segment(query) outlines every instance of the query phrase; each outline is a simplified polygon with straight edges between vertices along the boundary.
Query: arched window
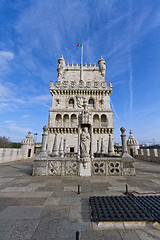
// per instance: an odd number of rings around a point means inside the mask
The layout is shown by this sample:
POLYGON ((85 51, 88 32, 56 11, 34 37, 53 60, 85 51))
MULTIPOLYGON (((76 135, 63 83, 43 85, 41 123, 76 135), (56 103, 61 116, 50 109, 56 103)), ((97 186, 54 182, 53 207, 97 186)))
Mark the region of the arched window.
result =
POLYGON ((58 125, 62 123, 62 116, 59 114, 57 114, 55 119, 56 123, 57 125, 58 123, 58 125))
POLYGON ((94 105, 94 99, 89 99, 88 103, 94 105))
POLYGON ((63 118, 63 120, 64 126, 68 126, 69 124, 69 115, 67 114, 65 114, 63 118))
POLYGON ((93 121, 95 128, 97 126, 98 127, 100 125, 99 116, 100 115, 96 114, 93 116, 93 121))
POLYGON ((77 123, 77 116, 74 114, 72 114, 71 117, 71 123, 72 125, 76 125, 77 123))
POLYGON ((103 127, 107 126, 107 118, 105 114, 102 114, 101 117, 101 126, 103 127))
POLYGON ((74 99, 70 99, 69 102, 70 105, 74 105, 74 99))

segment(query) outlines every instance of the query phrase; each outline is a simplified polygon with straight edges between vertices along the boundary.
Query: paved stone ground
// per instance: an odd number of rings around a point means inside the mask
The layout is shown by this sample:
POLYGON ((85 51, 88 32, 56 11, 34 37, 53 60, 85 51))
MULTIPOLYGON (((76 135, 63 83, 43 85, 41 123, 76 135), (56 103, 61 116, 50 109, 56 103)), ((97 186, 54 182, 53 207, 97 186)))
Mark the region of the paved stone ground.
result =
POLYGON ((87 240, 102 240, 106 239, 111 240, 160 240, 160 224, 145 223, 137 224, 121 223, 117 224, 113 223, 103 224, 98 225, 90 222, 88 200, 89 196, 120 195, 124 193, 126 184, 128 184, 129 190, 138 195, 143 195, 151 193, 160 193, 160 165, 153 163, 141 161, 136 162, 137 175, 130 177, 92 177, 88 178, 72 177, 53 177, 49 176, 31 177, 33 163, 28 161, 24 162, 19 162, 0 164, 0 239, 5 240, 47 240, 51 239, 68 240, 76 239, 76 231, 80 231, 80 239, 87 240), (77 193, 77 186, 79 183, 82 187, 82 192, 79 196, 77 193))

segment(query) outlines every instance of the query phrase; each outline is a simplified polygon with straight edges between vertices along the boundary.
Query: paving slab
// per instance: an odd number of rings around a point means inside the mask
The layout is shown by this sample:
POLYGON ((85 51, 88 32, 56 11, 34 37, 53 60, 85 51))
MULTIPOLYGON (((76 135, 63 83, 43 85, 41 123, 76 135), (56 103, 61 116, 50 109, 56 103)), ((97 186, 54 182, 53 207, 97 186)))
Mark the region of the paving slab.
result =
POLYGON ((54 239, 58 225, 59 221, 58 220, 50 219, 43 219, 41 220, 40 220, 39 224, 35 231, 35 232, 31 238, 31 240, 45 240, 54 239))
POLYGON ((79 231, 81 234, 81 232, 90 230, 91 232, 91 224, 89 223, 87 224, 82 221, 76 221, 72 220, 64 219, 59 223, 55 237, 55 239, 61 239, 61 238, 65 239, 74 238, 75 240, 76 232, 77 231, 79 231))
POLYGON ((18 222, 17 220, 5 235, 4 234, 3 240, 30 240, 37 227, 39 223, 39 220, 18 220, 18 222))
MULTIPOLYGON (((51 197, 53 198, 50 197, 49 199, 48 197, 44 203, 44 205, 48 205, 46 206, 53 205, 59 205, 61 198, 57 198, 51 197)), ((62 205, 64 205, 63 203, 62 205)))
MULTIPOLYGON (((104 240, 104 238, 105 240, 104 235, 102 231, 101 232, 97 231, 98 232, 93 231, 95 232, 91 231, 83 231, 80 233, 80 237, 82 237, 79 239, 86 240, 95 240, 93 239, 98 240, 104 240)), ((108 238, 109 240, 111 239, 109 238, 108 238)))
POLYGON ((122 230, 120 231, 119 232, 119 233, 122 239, 125 240, 141 240, 141 239, 138 235, 135 230, 122 230))
POLYGON ((2 211, 0 215, 0 219, 38 219, 40 215, 44 208, 43 206, 11 206, 7 207, 4 211, 2 211))
MULTIPOLYGON (((113 231, 108 231, 104 232, 104 239, 109 240, 122 240, 121 236, 117 230, 113 231)), ((129 238, 128 240, 130 240, 129 238)))
POLYGON ((0 185, 7 183, 13 180, 15 178, 0 178, 0 185))
POLYGON ((9 198, 41 198, 49 197, 54 193, 52 192, 17 192, 19 193, 15 192, 0 192, 0 198, 6 198, 4 197, 9 198))
POLYGON ((3 236, 4 238, 5 233, 10 229, 13 224, 14 224, 15 220, 0 220, 0 238, 1 240, 3 236))
POLYGON ((69 212, 69 207, 67 206, 48 206, 44 207, 44 208, 40 215, 40 219, 57 219, 62 220, 60 219, 68 218, 69 212))
POLYGON ((160 240, 160 231, 158 230, 150 230, 144 229, 144 230, 142 229, 140 230, 136 230, 137 235, 139 236, 141 240, 160 240))

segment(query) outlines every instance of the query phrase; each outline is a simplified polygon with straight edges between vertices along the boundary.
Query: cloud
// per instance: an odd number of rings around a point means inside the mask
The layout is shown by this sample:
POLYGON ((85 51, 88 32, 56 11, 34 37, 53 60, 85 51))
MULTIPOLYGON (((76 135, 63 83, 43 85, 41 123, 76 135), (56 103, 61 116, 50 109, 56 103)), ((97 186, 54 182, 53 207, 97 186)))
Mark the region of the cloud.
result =
POLYGON ((49 93, 47 94, 39 95, 29 99, 29 103, 34 103, 45 106, 45 107, 50 108, 51 106, 47 104, 50 103, 51 103, 51 99, 52 99, 51 95, 49 93))
POLYGON ((25 119, 29 118, 29 115, 22 115, 21 118, 25 119))
POLYGON ((25 102, 23 99, 18 98, 15 96, 15 92, 13 90, 15 87, 12 83, 12 86, 8 87, 9 86, 4 86, 4 85, 0 83, 0 111, 2 114, 4 110, 4 108, 6 112, 10 111, 14 111, 18 107, 26 103, 25 102), (12 88, 12 91, 11 89, 12 88))
POLYGON ((14 54, 12 52, 8 51, 0 51, 0 72, 8 69, 10 61, 12 61, 14 58, 14 54))
POLYGON ((24 127, 20 126, 20 125, 13 121, 8 120, 4 122, 7 124, 6 128, 7 128, 11 131, 16 132, 14 133, 18 132, 21 133, 25 133, 29 131, 30 130, 31 132, 31 129, 24 127))
POLYGON ((113 103, 111 99, 110 98, 111 108, 112 108, 115 115, 118 121, 120 119, 119 116, 116 111, 113 103))

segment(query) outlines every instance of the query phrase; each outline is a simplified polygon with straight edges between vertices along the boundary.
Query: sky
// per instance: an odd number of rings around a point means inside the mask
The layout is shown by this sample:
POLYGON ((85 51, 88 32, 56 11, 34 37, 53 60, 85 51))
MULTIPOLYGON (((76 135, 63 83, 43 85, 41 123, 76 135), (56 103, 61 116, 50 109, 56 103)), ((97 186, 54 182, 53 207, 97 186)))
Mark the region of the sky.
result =
POLYGON ((36 141, 41 142, 42 127, 48 124, 48 112, 51 107, 52 98, 49 92, 49 87, 50 81, 56 82, 57 78, 57 60, 63 55, 66 61, 70 63, 80 63, 80 48, 76 46, 79 43, 83 43, 84 49, 84 62, 88 63, 97 64, 101 56, 106 60, 107 71, 106 72, 106 82, 113 81, 113 92, 111 96, 111 106, 114 112, 114 142, 120 142, 120 127, 126 127, 127 139, 129 134, 129 130, 132 129, 133 134, 139 143, 155 143, 160 144, 160 0, 65 0, 13 0, 0 0, 0 136, 10 137, 10 141, 20 141, 26 136, 29 129, 35 139, 35 133, 38 133, 36 141))

